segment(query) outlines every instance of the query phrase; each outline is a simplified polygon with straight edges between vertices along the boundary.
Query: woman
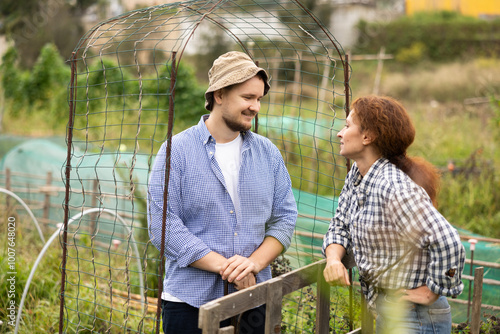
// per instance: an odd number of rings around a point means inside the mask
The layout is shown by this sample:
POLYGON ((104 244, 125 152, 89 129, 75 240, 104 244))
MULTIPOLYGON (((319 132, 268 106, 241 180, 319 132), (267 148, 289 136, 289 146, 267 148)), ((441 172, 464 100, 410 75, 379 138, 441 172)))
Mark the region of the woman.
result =
POLYGON ((377 313, 377 333, 451 333, 451 311, 445 296, 457 297, 463 289, 461 278, 465 257, 465 251, 457 232, 436 209, 434 205, 439 179, 436 170, 426 160, 407 157, 406 151, 415 138, 415 129, 407 112, 400 103, 389 97, 368 96, 356 100, 343 128, 338 134, 340 141, 340 154, 354 161, 339 198, 339 206, 324 238, 323 252, 327 259, 324 275, 327 282, 333 285, 350 285, 347 271, 340 259, 347 253, 353 253, 359 272, 361 287, 370 308, 377 313))

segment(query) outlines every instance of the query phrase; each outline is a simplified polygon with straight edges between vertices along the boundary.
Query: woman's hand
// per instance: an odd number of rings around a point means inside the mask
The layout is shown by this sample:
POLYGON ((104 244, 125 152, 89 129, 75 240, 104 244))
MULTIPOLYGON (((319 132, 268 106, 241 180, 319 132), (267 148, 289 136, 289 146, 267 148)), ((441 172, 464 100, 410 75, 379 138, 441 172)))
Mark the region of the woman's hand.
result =
POLYGON ((403 290, 401 299, 409 301, 417 304, 428 305, 426 306, 433 304, 440 296, 431 291, 426 285, 415 288, 416 289, 403 290))
POLYGON ((323 272, 325 280, 328 284, 333 285, 339 285, 343 286, 350 285, 349 276, 347 271, 345 267, 340 260, 336 259, 327 259, 327 263, 323 272))
POLYGON ((346 252, 343 246, 336 244, 331 244, 325 249, 325 253, 327 261, 323 274, 326 282, 331 285, 340 285, 345 286, 350 284, 349 276, 347 270, 343 264, 342 265, 341 259, 345 256, 346 252))

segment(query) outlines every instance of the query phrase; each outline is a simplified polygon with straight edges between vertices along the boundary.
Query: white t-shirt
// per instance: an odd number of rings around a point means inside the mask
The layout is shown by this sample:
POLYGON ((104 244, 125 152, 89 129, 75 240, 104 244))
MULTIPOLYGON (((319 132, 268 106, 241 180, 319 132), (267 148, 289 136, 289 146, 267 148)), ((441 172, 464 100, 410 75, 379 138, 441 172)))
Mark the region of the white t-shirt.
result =
POLYGON ((236 213, 239 213, 240 207, 238 192, 238 186, 239 172, 241 164, 241 156, 242 138, 239 134, 233 141, 221 144, 217 143, 216 142, 215 157, 220 167, 226 183, 227 190, 233 202, 236 213))

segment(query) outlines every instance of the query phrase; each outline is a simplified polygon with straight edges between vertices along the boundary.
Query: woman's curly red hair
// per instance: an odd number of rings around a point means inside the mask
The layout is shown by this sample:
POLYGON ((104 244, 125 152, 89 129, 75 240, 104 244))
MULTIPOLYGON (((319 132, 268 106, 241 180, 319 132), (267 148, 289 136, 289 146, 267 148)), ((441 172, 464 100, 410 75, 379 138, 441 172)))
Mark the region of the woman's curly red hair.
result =
POLYGON ((409 115, 404 107, 396 100, 390 97, 367 96, 356 99, 352 105, 355 112, 353 116, 357 121, 360 127, 362 132, 368 132, 374 139, 373 144, 382 156, 386 158, 407 174, 416 183, 425 189, 435 206, 437 203, 437 195, 439 188, 439 184, 440 176, 437 169, 433 165, 422 158, 412 157, 408 157, 406 152, 409 146, 413 143, 415 136, 415 128, 409 115))

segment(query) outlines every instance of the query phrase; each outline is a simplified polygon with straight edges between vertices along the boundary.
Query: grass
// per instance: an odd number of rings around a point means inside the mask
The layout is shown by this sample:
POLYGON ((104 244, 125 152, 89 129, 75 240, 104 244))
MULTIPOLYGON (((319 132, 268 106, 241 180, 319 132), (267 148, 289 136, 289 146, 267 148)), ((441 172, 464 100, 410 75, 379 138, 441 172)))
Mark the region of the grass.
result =
MULTIPOLYGON (((70 332, 85 332, 92 331, 102 333, 109 331, 113 333, 122 331, 125 327, 129 333, 148 331, 154 327, 155 312, 142 308, 140 301, 136 303, 127 298, 128 290, 133 294, 139 294, 138 272, 135 262, 135 254, 127 254, 124 249, 110 250, 96 245, 82 233, 82 227, 77 227, 68 235, 68 262, 67 266, 64 314, 66 330, 70 332)), ((42 258, 29 288, 22 312, 22 319, 18 333, 58 332, 60 307, 60 293, 61 273, 60 269, 62 250, 55 241, 42 258)), ((8 248, 5 242, 0 254, 0 319, 7 319, 7 307, 10 300, 15 301, 16 315, 29 276, 34 263, 43 246, 35 230, 27 229, 24 223, 28 217, 21 214, 16 220, 18 224, 16 229, 15 246, 16 258, 15 283, 15 297, 7 296, 8 272, 8 248)), ((13 331, 13 324, 6 321, 0 325, 0 333, 13 331)), ((2 215, 0 225, 2 229, 7 230, 6 222, 8 217, 2 215)), ((148 297, 152 297, 155 292, 145 286, 148 297)), ((156 305, 156 298, 147 298, 149 305, 156 305)))
MULTIPOLYGON (((43 245, 36 232, 25 229, 24 222, 28 217, 21 216, 16 219, 17 223, 16 228, 16 235, 13 247, 8 247, 6 242, 2 242, 3 246, 0 252, 0 289, 1 293, 0 304, 0 317, 4 322, 0 327, 0 332, 8 332, 7 329, 11 330, 15 327, 9 325, 5 319, 13 320, 6 316, 8 302, 15 299, 16 311, 16 315, 23 291, 25 285, 29 276, 30 270, 35 260, 43 245), (15 250, 15 298, 7 298, 7 278, 12 276, 9 272, 8 268, 9 263, 7 255, 10 248, 15 250)), ((60 284, 59 260, 58 252, 52 252, 47 255, 43 264, 43 274, 37 277, 36 282, 30 290, 25 301, 23 314, 25 322, 21 324, 24 329, 19 332, 23 333, 28 333, 37 332, 36 328, 42 328, 46 330, 50 333, 57 329, 59 311, 58 311, 60 284)), ((0 225, 3 231, 7 231, 7 217, 2 214, 0 225)))

